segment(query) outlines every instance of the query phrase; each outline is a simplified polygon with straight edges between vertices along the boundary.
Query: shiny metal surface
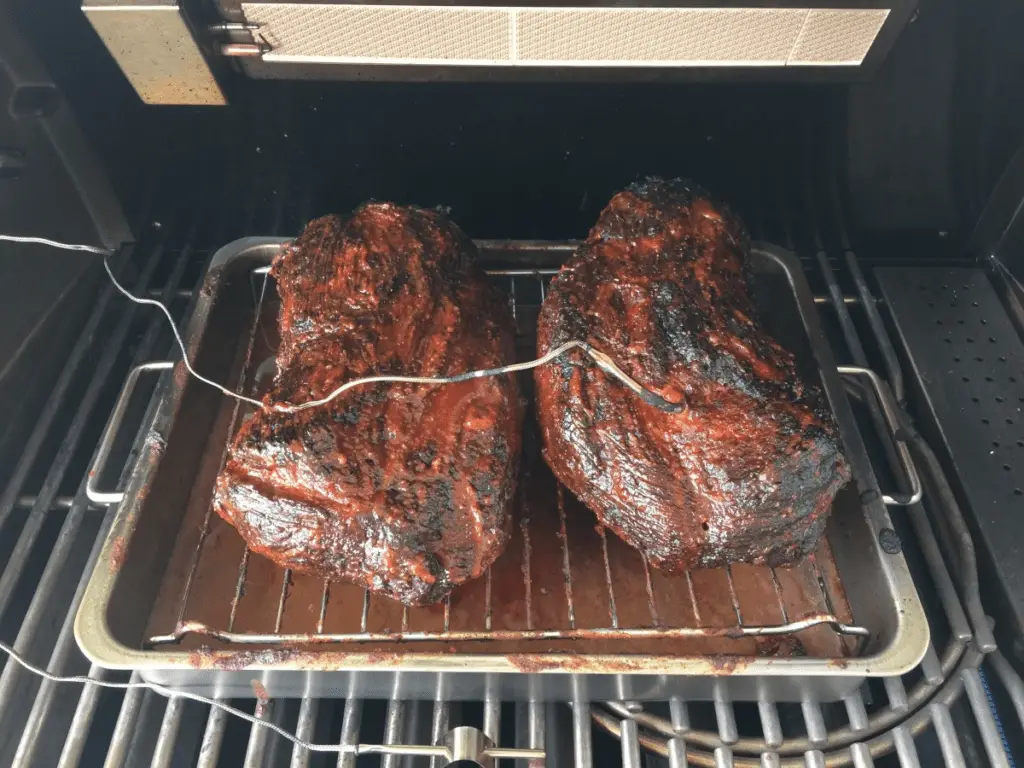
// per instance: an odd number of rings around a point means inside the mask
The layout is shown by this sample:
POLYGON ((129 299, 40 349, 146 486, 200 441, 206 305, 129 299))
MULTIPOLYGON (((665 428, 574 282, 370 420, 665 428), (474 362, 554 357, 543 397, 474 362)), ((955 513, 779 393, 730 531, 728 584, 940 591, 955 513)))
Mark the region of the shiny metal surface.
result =
POLYGON ((642 764, 641 760, 639 739, 638 734, 637 725, 634 721, 626 720, 621 723, 620 737, 622 764, 623 768, 641 768, 642 764))
POLYGON ((590 704, 583 697, 574 697, 572 704, 572 743, 575 766, 588 766, 593 765, 593 748, 592 741, 590 704))
POLYGON ((493 758, 488 755, 488 751, 493 745, 491 739, 478 729, 470 726, 460 726, 449 731, 444 738, 444 743, 449 753, 448 757, 452 762, 461 761, 470 761, 485 768, 494 768, 495 762, 493 758))
POLYGON ((124 499, 124 493, 120 491, 102 491, 96 487, 104 470, 116 437, 138 380, 143 373, 164 371, 172 369, 175 363, 168 361, 156 361, 138 364, 130 371, 98 446, 94 462, 90 468, 86 485, 86 495, 91 502, 98 504, 118 504, 124 499))
MULTIPOLYGON (((402 700, 400 695, 396 695, 400 690, 396 679, 396 685, 388 703, 385 721, 384 740, 384 745, 392 745, 401 743, 405 716, 408 702, 402 700)), ((382 768, 399 768, 398 755, 385 755, 382 760, 382 768)))
MULTIPOLYGON (((438 681, 436 694, 433 702, 430 735, 431 744, 440 744, 449 729, 451 710, 447 695, 446 684, 450 676, 440 675, 438 681)), ((441 758, 433 758, 431 762, 431 768, 443 768, 441 758)))
POLYGON ((989 656, 988 660, 1009 696, 1017 717, 1018 723, 1024 727, 1024 682, 1021 677, 1006 659, 1000 651, 995 651, 989 656))
MULTIPOLYGON (((899 433, 901 427, 896 405, 885 382, 871 369, 855 366, 841 366, 837 369, 843 375, 864 377, 869 381, 881 404, 889 429, 894 436, 899 433)), ((921 481, 906 443, 902 440, 896 439, 896 448, 901 461, 903 470, 911 485, 911 493, 896 496, 884 494, 882 499, 887 505, 900 506, 909 506, 920 502, 923 496, 921 481)))
MULTIPOLYGON (((319 700, 313 697, 307 696, 301 700, 295 734, 301 739, 307 741, 314 741, 314 733, 319 707, 319 700)), ((311 755, 307 749, 296 746, 293 751, 289 768, 308 768, 311 755)))
POLYGON ((218 49, 220 55, 227 57, 240 58, 257 58, 270 51, 270 47, 266 45, 257 43, 226 43, 220 45, 218 49))
POLYGON ((944 762, 950 768, 959 768, 966 765, 960 745, 956 737, 956 729, 947 705, 937 703, 931 705, 931 714, 936 734, 938 738, 944 762))
POLYGON ((1004 746, 995 721, 991 716, 990 705, 977 669, 969 668, 961 672, 966 694, 980 731, 984 748, 990 763, 995 768, 1009 768, 1010 762, 1004 750, 1004 746))
MULTIPOLYGON (((383 632, 364 631, 349 633, 287 633, 279 632, 259 633, 222 631, 198 621, 184 621, 171 633, 151 636, 147 640, 147 645, 154 647, 176 644, 188 635, 196 635, 230 644, 245 645, 261 645, 276 644, 293 646, 311 643, 377 643, 399 641, 408 643, 442 641, 454 642, 500 640, 568 640, 610 638, 660 639, 716 637, 717 629, 705 627, 650 627, 620 628, 615 626, 604 628, 499 631, 487 629, 440 632, 417 631, 383 632)), ((730 638, 785 636, 822 625, 830 626, 838 635, 864 639, 870 636, 870 631, 865 628, 840 622, 833 613, 820 613, 777 625, 737 625, 730 638)))
MULTIPOLYGON (((345 702, 345 708, 342 722, 340 743, 344 746, 352 746, 359 743, 359 733, 362 717, 363 703, 360 699, 348 698, 345 702)), ((356 756, 354 752, 345 752, 339 759, 339 768, 354 768, 356 756)), ((432 743, 439 743, 441 739, 437 738, 432 743)))
POLYGON ((198 768, 213 768, 217 765, 223 741, 228 716, 226 712, 215 708, 211 708, 203 734, 200 748, 196 764, 198 768))

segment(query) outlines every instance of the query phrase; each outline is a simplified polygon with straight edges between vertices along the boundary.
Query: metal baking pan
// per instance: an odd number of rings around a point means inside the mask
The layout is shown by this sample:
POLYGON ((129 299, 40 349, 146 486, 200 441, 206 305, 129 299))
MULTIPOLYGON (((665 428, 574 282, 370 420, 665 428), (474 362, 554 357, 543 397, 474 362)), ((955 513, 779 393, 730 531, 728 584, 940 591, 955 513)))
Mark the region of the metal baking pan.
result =
MULTIPOLYGON (((929 644, 928 626, 902 554, 885 554, 877 538, 890 524, 885 503, 901 503, 880 493, 839 372, 819 323, 809 289, 795 256, 770 246, 755 245, 751 260, 761 321, 795 355, 804 375, 820 380, 835 416, 854 479, 836 498, 821 548, 798 567, 773 569, 741 565, 669 577, 648 566, 639 553, 601 530, 592 514, 556 483, 537 454, 530 422, 512 543, 485 577, 457 589, 443 605, 409 609, 356 587, 283 570, 260 556, 249 554, 237 532, 209 511, 214 481, 224 459, 225 447, 244 412, 232 399, 189 377, 181 361, 149 363, 132 371, 109 423, 90 482, 90 498, 120 506, 77 617, 75 634, 84 653, 102 667, 138 669, 146 681, 219 696, 249 696, 257 679, 273 697, 294 695, 433 698, 443 685, 449 698, 479 698, 485 691, 515 699, 661 699, 673 695, 753 700, 768 693, 774 700, 837 699, 856 689, 865 677, 899 675, 917 665, 929 644), (102 491, 102 467, 134 385, 142 374, 159 375, 158 406, 137 445, 138 463, 125 491, 102 491)), ((255 391, 276 347, 277 296, 266 268, 284 239, 245 238, 221 248, 210 261, 184 340, 198 371, 233 388, 255 391)), ((572 243, 478 241, 482 265, 505 290, 516 314, 520 358, 534 357, 534 326, 547 281, 573 249, 572 243)))

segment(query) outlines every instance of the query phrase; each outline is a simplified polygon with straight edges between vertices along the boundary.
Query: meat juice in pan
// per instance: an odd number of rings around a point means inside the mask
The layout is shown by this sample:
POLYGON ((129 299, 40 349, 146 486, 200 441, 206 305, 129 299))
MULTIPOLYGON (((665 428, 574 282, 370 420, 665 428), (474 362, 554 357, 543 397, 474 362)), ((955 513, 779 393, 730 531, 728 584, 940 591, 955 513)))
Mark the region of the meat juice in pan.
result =
POLYGON ((538 320, 538 355, 574 339, 584 340, 612 357, 628 375, 669 402, 685 406, 677 414, 657 409, 602 373, 576 351, 534 372, 545 459, 558 479, 595 513, 599 521, 667 573, 739 563, 773 566, 793 564, 817 548, 834 497, 851 476, 840 450, 837 429, 820 388, 799 378, 794 357, 759 327, 748 283, 748 238, 740 220, 689 182, 654 179, 632 185, 612 199, 587 237, 551 283, 538 320))
MULTIPOLYGON (((441 601, 455 586, 483 574, 505 548, 510 532, 510 509, 517 482, 523 405, 513 376, 501 376, 436 387, 384 384, 356 389, 324 406, 288 413, 259 410, 239 428, 216 484, 213 508, 239 531, 249 548, 283 566, 334 580, 352 582, 413 606, 441 601)), ((514 330, 505 301, 474 263, 475 249, 471 241, 439 212, 386 204, 367 204, 344 220, 333 215, 311 222, 299 238, 276 257, 272 269, 280 294, 278 372, 264 402, 302 403, 322 398, 346 381, 376 374, 442 376, 508 364, 514 360, 514 330)))

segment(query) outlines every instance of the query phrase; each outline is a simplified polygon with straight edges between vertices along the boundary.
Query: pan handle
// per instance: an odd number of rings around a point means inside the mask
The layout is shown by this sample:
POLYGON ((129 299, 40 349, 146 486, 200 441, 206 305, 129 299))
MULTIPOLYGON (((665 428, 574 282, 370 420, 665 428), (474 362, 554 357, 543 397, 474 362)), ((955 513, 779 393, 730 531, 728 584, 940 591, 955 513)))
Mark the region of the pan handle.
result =
POLYGON ((838 366, 838 373, 848 376, 859 376, 867 379, 880 403, 884 417, 893 437, 898 456, 909 481, 911 489, 909 494, 888 495, 883 493, 883 502, 888 506, 908 506, 918 503, 923 497, 922 483, 903 434, 895 400, 887 384, 879 375, 869 368, 858 366, 838 366))
POLYGON ((86 487, 86 495, 91 502, 98 504, 119 504, 124 498, 124 491, 100 491, 95 486, 103 472, 135 387, 142 373, 152 371, 163 371, 173 367, 174 363, 170 361, 155 361, 139 364, 130 370, 103 433, 92 464, 89 469, 86 487))

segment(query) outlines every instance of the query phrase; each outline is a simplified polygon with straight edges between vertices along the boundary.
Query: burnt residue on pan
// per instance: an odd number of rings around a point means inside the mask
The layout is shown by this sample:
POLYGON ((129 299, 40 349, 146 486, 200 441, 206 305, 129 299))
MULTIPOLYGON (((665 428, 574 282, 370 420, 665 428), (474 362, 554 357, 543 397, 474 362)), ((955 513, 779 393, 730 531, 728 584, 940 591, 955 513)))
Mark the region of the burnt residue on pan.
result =
POLYGON ((757 656, 762 657, 786 658, 805 657, 809 654, 800 639, 794 636, 777 636, 775 637, 763 637, 757 638, 757 656))
MULTIPOLYGON (((525 673, 536 673, 557 670, 561 672, 582 672, 588 667, 589 662, 585 654, 560 653, 553 655, 517 654, 510 654, 507 659, 519 671, 525 673)), ((646 660, 640 657, 631 657, 624 655, 620 655, 615 658, 603 661, 604 673, 642 673, 649 670, 649 666, 646 660)))
POLYGON ((752 661, 748 658, 733 655, 719 654, 711 655, 708 660, 712 668, 712 674, 716 676, 729 676, 734 674, 740 669, 748 665, 752 661))
POLYGON ((119 535, 115 537, 111 545, 110 562, 111 569, 116 572, 120 570, 123 566, 125 561, 127 549, 127 545, 124 537, 119 535))
POLYGON ((191 667, 199 669, 213 668, 228 671, 237 671, 249 668, 257 668, 296 661, 304 655, 309 656, 308 652, 298 649, 285 647, 238 651, 215 650, 204 644, 189 653, 188 662, 191 667))
POLYGON ((251 687, 257 702, 254 714, 257 718, 261 718, 265 714, 270 702, 271 698, 266 688, 260 680, 256 679, 251 679, 251 687))
POLYGON ((204 299, 213 300, 218 294, 221 287, 224 273, 223 267, 217 266, 207 270, 203 283, 200 289, 201 295, 204 299))

